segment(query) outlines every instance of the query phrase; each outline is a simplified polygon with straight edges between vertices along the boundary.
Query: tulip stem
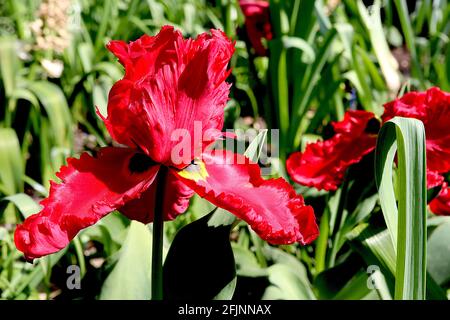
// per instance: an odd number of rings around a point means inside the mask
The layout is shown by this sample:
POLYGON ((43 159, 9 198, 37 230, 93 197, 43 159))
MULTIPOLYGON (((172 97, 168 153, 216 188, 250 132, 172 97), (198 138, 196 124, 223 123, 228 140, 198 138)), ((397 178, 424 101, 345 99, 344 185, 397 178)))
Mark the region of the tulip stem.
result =
POLYGON ((164 221, 164 214, 163 210, 164 198, 164 189, 167 172, 167 168, 165 166, 161 166, 156 183, 157 183, 154 213, 153 228, 152 258, 152 300, 163 300, 163 253, 164 221))

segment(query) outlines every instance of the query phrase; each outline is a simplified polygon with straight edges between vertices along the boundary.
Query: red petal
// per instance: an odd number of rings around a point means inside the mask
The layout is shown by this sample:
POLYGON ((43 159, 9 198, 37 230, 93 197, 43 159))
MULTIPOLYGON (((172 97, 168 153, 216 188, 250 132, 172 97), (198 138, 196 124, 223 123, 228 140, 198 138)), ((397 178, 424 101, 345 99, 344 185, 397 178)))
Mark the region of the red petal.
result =
POLYGON ((432 212, 438 215, 450 215, 450 187, 448 187, 447 183, 444 183, 440 192, 437 197, 432 200, 429 205, 432 212))
POLYGON ((427 91, 426 106, 426 118, 424 119, 424 123, 426 132, 427 166, 428 169, 443 173, 450 171, 450 94, 442 91, 438 88, 432 88, 427 91))
POLYGON ((258 56, 267 56, 267 51, 262 42, 262 37, 268 40, 272 39, 272 29, 270 21, 270 14, 269 3, 265 1, 245 0, 240 0, 239 3, 243 13, 245 17, 245 25, 248 37, 255 51, 258 56))
POLYGON ((440 174, 450 171, 450 94, 442 91, 439 88, 433 87, 424 92, 411 92, 385 105, 385 111, 382 119, 386 121, 395 116, 410 117, 423 121, 426 133, 427 167, 432 173, 428 173, 428 187, 439 185, 438 180, 442 181, 443 177, 439 177, 440 174))
POLYGON ((426 108, 425 104, 426 94, 423 92, 409 92, 400 98, 385 104, 385 110, 382 116, 383 123, 396 116, 416 118, 422 120, 425 118, 426 112, 426 108))
POLYGON ((194 39, 184 39, 179 31, 175 31, 172 27, 166 26, 154 37, 144 36, 126 46, 121 42, 111 42, 108 47, 119 59, 126 68, 125 78, 114 85, 109 95, 108 108, 108 117, 104 121, 112 137, 120 143, 130 146, 138 146, 156 162, 181 168, 189 164, 196 154, 200 156, 202 149, 210 142, 202 140, 202 135, 212 130, 221 131, 223 124, 224 108, 228 98, 230 85, 224 82, 229 73, 227 66, 234 51, 234 44, 220 31, 211 29, 211 35, 204 33, 194 39), (184 150, 173 148, 184 140, 184 150))
POLYGON ((444 177, 440 174, 438 172, 427 169, 427 187, 428 189, 436 187, 442 185, 442 184, 444 181, 444 177))
POLYGON ((314 143, 308 144, 304 152, 294 152, 288 159, 286 164, 287 170, 292 179, 298 183, 319 189, 332 190, 336 190, 342 181, 346 170, 350 165, 359 162, 363 156, 375 149, 376 143, 376 135, 365 131, 369 121, 374 118, 374 113, 363 111, 348 111, 341 122, 334 123, 333 126, 336 133, 333 137, 327 140, 314 143))
POLYGON ((193 165, 178 173, 180 179, 200 195, 212 203, 229 211, 248 223, 261 238, 273 244, 288 244, 296 242, 307 244, 314 240, 318 235, 318 230, 312 206, 305 206, 302 196, 296 194, 292 186, 281 178, 265 180, 262 178, 259 166, 243 156, 220 150, 216 150, 203 155, 203 161, 193 165))
POLYGON ((95 158, 85 153, 81 155, 80 159, 68 158, 68 166, 62 166, 57 176, 62 180, 59 184, 52 182, 49 197, 40 202, 43 207, 42 211, 26 219, 23 224, 17 226, 15 233, 15 242, 18 249, 24 253, 27 258, 32 259, 53 253, 65 247, 75 236, 80 230, 95 223, 106 214, 124 205, 125 202, 140 196, 151 184, 158 170, 158 166, 153 166, 141 173, 131 172, 129 168, 130 160, 136 151, 128 148, 102 148, 95 158))
POLYGON ((174 172, 169 170, 163 182, 161 178, 159 173, 156 181, 154 181, 148 190, 144 192, 140 199, 135 199, 126 203, 124 207, 117 209, 122 213, 131 219, 140 221, 146 224, 153 221, 154 215, 156 189, 163 183, 165 188, 164 193, 164 220, 173 220, 180 214, 185 212, 189 205, 189 199, 193 196, 194 192, 191 188, 187 187, 182 181, 180 181, 174 172))

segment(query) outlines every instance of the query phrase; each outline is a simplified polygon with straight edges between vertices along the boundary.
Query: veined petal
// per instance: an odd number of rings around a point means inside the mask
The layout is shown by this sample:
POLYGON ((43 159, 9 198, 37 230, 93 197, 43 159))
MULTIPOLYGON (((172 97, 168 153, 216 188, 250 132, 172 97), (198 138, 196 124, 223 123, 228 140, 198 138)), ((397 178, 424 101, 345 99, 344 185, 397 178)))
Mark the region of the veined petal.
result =
POLYGON ((314 240, 318 235, 318 229, 312 207, 305 204, 302 196, 296 194, 292 186, 283 179, 263 179, 258 165, 250 162, 249 158, 227 151, 218 150, 202 154, 202 161, 198 161, 178 173, 179 178, 197 193, 212 203, 229 211, 248 223, 261 238, 273 244, 288 244, 296 242, 307 244, 314 240))
POLYGON ((147 165, 134 170, 132 165, 133 159, 136 154, 136 150, 128 148, 113 148, 107 147, 100 149, 95 158, 84 152, 79 159, 71 158, 67 159, 68 165, 62 167, 57 175, 62 180, 59 184, 52 182, 49 197, 41 201, 42 211, 26 219, 23 224, 17 226, 14 237, 17 248, 24 253, 28 259, 36 258, 56 252, 65 247, 76 235, 80 230, 93 224, 110 212, 124 205, 127 201, 139 197, 151 184, 157 173, 159 166, 147 165))
POLYGON ((124 215, 131 219, 140 221, 146 224, 152 222, 153 222, 154 217, 156 190, 162 185, 164 188, 164 201, 163 208, 164 220, 172 220, 186 211, 189 205, 189 199, 193 196, 194 191, 179 180, 173 170, 169 170, 165 176, 161 178, 160 173, 150 187, 145 191, 139 199, 135 199, 128 202, 123 207, 118 209, 124 215))
POLYGON ((203 33, 195 39, 184 39, 181 33, 166 25, 155 37, 144 36, 128 44, 121 42, 110 42, 108 47, 125 67, 125 77, 114 85, 109 95, 107 118, 103 119, 112 137, 119 142, 132 147, 138 146, 156 162, 180 168, 185 167, 195 156, 199 156, 204 147, 211 142, 203 139, 203 135, 212 130, 221 131, 223 124, 224 108, 228 99, 230 85, 224 81, 229 74, 227 66, 234 51, 234 45, 223 32, 211 29, 211 34, 203 33))
POLYGON ((347 111, 343 120, 339 122, 333 123, 335 134, 332 138, 314 143, 308 144, 304 152, 294 152, 288 159, 286 165, 288 173, 293 180, 300 184, 330 191, 336 190, 342 181, 346 170, 352 164, 357 163, 367 154, 374 150, 376 145, 376 137, 379 127, 379 123, 373 113, 364 111, 347 111))
POLYGON ((432 200, 429 205, 430 206, 430 210, 435 214, 440 215, 450 215, 450 188, 447 183, 444 183, 440 192, 437 196, 437 197, 432 200))

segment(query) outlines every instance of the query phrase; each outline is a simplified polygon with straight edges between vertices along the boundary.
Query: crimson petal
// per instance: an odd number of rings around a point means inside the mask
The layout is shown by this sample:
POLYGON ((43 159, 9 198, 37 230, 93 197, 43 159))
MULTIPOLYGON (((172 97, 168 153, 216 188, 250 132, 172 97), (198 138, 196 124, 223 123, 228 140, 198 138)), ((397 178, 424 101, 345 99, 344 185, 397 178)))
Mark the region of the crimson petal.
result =
POLYGON ((409 92, 404 95, 400 98, 384 104, 385 109, 382 117, 383 123, 391 119, 396 116, 414 118, 419 119, 423 121, 426 116, 426 107, 425 103, 426 97, 426 93, 422 92, 409 92))
POLYGON ((366 130, 370 120, 377 121, 374 117, 374 113, 363 111, 347 111, 342 121, 333 123, 335 134, 332 138, 314 143, 308 144, 304 152, 294 152, 288 159, 286 165, 288 173, 294 181, 300 184, 330 191, 336 190, 342 181, 346 170, 352 164, 357 163, 361 160, 363 156, 375 149, 376 143, 376 134, 370 130, 366 130))
POLYGON ((444 177, 440 174, 438 172, 427 169, 427 187, 428 189, 436 187, 442 185, 444 181, 444 177))
POLYGON ((272 29, 270 21, 270 15, 269 2, 265 1, 257 0, 240 0, 239 4, 245 17, 245 26, 249 40, 257 55, 260 56, 267 56, 267 51, 262 42, 262 39, 271 40, 273 35, 272 34, 272 29))
POLYGON ((445 215, 449 216, 450 214, 450 188, 447 183, 443 183, 442 188, 439 194, 431 201, 429 205, 432 212, 438 215, 445 215))
POLYGON ((156 36, 144 36, 128 44, 121 42, 113 41, 108 44, 108 48, 117 56, 126 69, 124 78, 115 84, 109 94, 107 117, 103 119, 108 130, 113 138, 120 143, 133 147, 137 146, 156 162, 175 167, 182 168, 189 164, 195 155, 199 156, 204 148, 211 142, 201 136, 209 133, 212 139, 218 135, 210 132, 222 130, 224 118, 224 108, 228 99, 230 85, 224 81, 229 74, 227 66, 234 51, 234 44, 220 30, 211 30, 211 34, 203 33, 195 39, 184 39, 180 32, 169 26, 164 26, 156 36), (182 150, 173 148, 184 143, 182 150))
POLYGON ((443 180, 442 174, 450 171, 450 125, 450 94, 443 91, 436 87, 433 87, 424 92, 410 92, 397 99, 385 104, 385 111, 382 118, 386 121, 396 116, 409 117, 415 118, 421 120, 424 124, 426 135, 427 169, 427 187, 431 188, 442 184, 443 180))
POLYGON ((203 160, 192 165, 178 173, 179 178, 200 195, 212 203, 229 211, 248 223, 261 238, 273 244, 288 244, 296 242, 307 244, 314 240, 318 235, 318 229, 312 207, 305 205, 303 197, 297 194, 291 185, 281 178, 266 180, 262 178, 259 166, 253 163, 246 157, 227 151, 217 150, 203 154, 203 160))
POLYGON ((107 147, 101 149, 95 158, 84 152, 79 159, 71 158, 67 159, 68 165, 62 167, 57 175, 62 180, 59 184, 51 182, 49 197, 41 201, 42 211, 26 219, 23 224, 17 226, 14 237, 17 248, 25 254, 26 258, 31 259, 36 258, 56 252, 65 247, 76 235, 82 229, 95 223, 108 213, 122 206, 128 201, 140 196, 150 185, 157 173, 159 166, 150 166, 143 172, 130 172, 130 162, 136 151, 129 148, 113 148, 107 147))

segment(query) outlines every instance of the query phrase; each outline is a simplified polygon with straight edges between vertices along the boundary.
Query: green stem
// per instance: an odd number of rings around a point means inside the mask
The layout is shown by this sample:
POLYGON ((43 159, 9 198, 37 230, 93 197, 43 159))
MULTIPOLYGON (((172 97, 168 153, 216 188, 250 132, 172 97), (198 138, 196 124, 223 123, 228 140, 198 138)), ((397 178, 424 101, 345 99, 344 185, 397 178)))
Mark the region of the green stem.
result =
POLYGON ((164 194, 164 180, 166 179, 167 171, 167 167, 161 166, 158 176, 156 195, 156 201, 154 213, 153 230, 152 257, 152 300, 163 300, 163 270, 162 257, 164 226, 163 214, 164 194))
POLYGON ((21 4, 14 0, 10 0, 9 3, 10 9, 12 13, 12 15, 16 23, 16 28, 19 39, 25 39, 25 28, 23 18, 24 16, 23 7, 21 7, 21 4))
MULTIPOLYGON (((317 239, 317 243, 315 256, 316 264, 316 275, 325 270, 325 265, 327 249, 328 245, 329 233, 330 229, 329 227, 330 213, 328 205, 325 209, 320 221, 320 227, 319 238, 317 239)), ((327 196, 327 204, 328 202, 329 196, 327 196)))
POLYGON ((234 37, 234 29, 232 17, 232 11, 233 7, 232 2, 233 1, 229 0, 226 2, 225 9, 225 33, 230 37, 234 37))
POLYGON ((262 268, 266 268, 267 266, 267 262, 263 252, 263 249, 262 244, 263 240, 257 236, 257 234, 252 230, 250 230, 250 234, 252 239, 252 241, 255 247, 255 252, 257 260, 259 264, 262 268))
POLYGON ((332 248, 329 261, 329 267, 334 267, 337 255, 340 248, 339 245, 339 240, 341 236, 341 229, 346 219, 345 207, 346 207, 348 191, 349 183, 348 175, 348 171, 347 171, 344 178, 344 183, 343 181, 340 197, 334 226, 333 227, 332 234, 334 235, 332 248))
POLYGON ((111 20, 110 18, 112 14, 113 5, 113 1, 107 1, 104 3, 103 14, 98 30, 95 41, 95 50, 97 51, 103 47, 104 45, 105 34, 107 33, 108 25, 111 20))
POLYGON ((411 22, 409 15, 407 3, 405 0, 395 0, 394 3, 397 9, 399 17, 402 30, 404 34, 406 44, 410 54, 412 63, 412 71, 414 76, 418 78, 422 87, 426 86, 422 71, 422 67, 420 63, 417 55, 417 51, 415 43, 415 36, 414 31, 412 27, 411 22))

